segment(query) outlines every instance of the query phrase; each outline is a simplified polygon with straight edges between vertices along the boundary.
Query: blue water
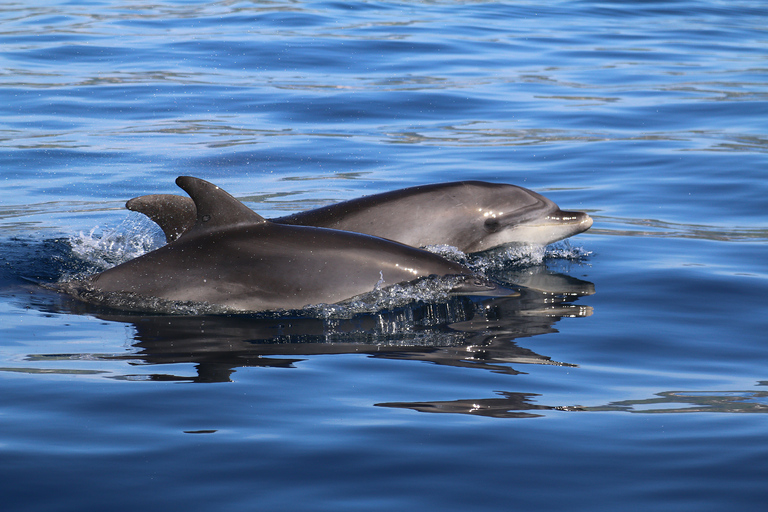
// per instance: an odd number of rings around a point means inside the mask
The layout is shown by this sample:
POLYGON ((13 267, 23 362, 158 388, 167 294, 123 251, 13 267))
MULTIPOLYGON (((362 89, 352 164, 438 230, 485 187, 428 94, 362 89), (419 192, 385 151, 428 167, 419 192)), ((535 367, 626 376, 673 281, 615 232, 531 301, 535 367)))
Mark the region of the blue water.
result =
POLYGON ((768 386, 768 178, 768 9, 763 1, 577 2, 184 2, 24 2, 0 8, 0 400, 0 504, 3 510, 582 510, 764 510, 768 490, 768 386), (136 195, 178 191, 172 180, 190 174, 216 183, 267 217, 415 184, 468 179, 513 183, 539 191, 566 209, 588 211, 595 219, 593 229, 530 259, 511 255, 496 276, 504 281, 547 284, 510 301, 491 304, 484 318, 463 300, 368 315, 356 320, 159 317, 110 313, 76 303, 36 285, 140 253, 157 240, 155 228, 122 206, 136 195))

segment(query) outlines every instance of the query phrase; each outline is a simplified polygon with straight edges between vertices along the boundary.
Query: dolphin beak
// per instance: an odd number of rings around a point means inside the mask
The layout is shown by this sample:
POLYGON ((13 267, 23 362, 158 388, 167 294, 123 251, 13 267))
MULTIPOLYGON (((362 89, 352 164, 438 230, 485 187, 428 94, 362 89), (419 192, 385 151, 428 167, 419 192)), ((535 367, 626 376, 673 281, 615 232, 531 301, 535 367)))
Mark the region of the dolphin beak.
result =
POLYGON ((560 210, 548 216, 551 220, 557 220, 564 223, 568 223, 579 224, 583 222, 592 220, 587 214, 583 212, 573 211, 566 211, 560 210))
POLYGON ((579 225, 582 226, 585 231, 590 228, 593 224, 593 220, 590 216, 585 213, 581 212, 578 212, 583 216, 579 221, 579 225))
POLYGON ((580 232, 585 231, 591 227, 593 223, 593 219, 587 214, 583 212, 571 211, 565 211, 561 210, 548 216, 549 219, 564 224, 576 226, 580 227, 580 232))

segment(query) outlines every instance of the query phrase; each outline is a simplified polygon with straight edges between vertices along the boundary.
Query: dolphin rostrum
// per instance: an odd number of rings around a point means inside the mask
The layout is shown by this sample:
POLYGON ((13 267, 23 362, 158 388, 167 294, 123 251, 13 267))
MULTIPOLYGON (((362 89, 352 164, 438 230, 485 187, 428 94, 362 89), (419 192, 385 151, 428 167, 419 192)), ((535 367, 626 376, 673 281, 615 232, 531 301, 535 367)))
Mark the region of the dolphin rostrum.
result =
MULTIPOLYGON (((444 244, 456 247, 466 253, 482 252, 505 244, 527 244, 546 245, 582 232, 590 228, 593 222, 587 213, 561 210, 554 202, 533 191, 518 186, 477 181, 462 181, 412 187, 363 197, 274 219, 274 223, 323 227, 373 235, 416 247, 444 244)), ((128 209, 143 213, 160 225, 170 242, 195 223, 194 203, 187 197, 164 194, 143 196, 129 200, 126 205, 128 209)))
MULTIPOLYGON (((279 224, 264 219, 222 189, 203 180, 191 177, 179 177, 175 182, 191 196, 196 217, 195 223, 167 245, 79 282, 70 283, 65 290, 82 299, 112 305, 116 303, 103 298, 112 294, 174 302, 205 303, 218 306, 223 311, 257 311, 300 308, 311 304, 336 303, 384 287, 429 276, 458 276, 456 290, 463 293, 488 292, 496 286, 477 277, 467 268, 432 253, 388 240, 358 233, 322 228, 279 224)), ((120 303, 119 307, 130 309, 145 309, 120 303)))

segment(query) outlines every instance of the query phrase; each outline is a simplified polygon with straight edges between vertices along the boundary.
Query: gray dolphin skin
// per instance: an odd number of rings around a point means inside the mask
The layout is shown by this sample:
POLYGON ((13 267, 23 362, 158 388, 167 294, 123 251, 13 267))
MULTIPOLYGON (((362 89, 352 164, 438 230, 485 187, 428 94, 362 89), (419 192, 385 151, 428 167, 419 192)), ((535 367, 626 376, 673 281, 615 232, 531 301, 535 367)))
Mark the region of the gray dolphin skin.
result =
MULTIPOLYGON (((594 221, 586 213, 561 210, 554 202, 533 191, 513 185, 473 181, 462 181, 412 187, 359 198, 324 207, 274 219, 274 223, 322 227, 362 233, 385 238, 416 247, 445 244, 456 247, 466 253, 483 252, 506 244, 530 244, 545 245, 574 235, 589 229, 594 221)), ((189 198, 171 195, 149 195, 132 199, 125 205, 128 209, 146 214, 161 226, 169 241, 194 223, 193 204, 189 198)))
POLYGON ((494 285, 476 277, 464 266, 444 259, 432 253, 380 238, 352 232, 312 227, 278 224, 264 219, 222 189, 203 180, 191 177, 179 177, 175 182, 192 197, 196 221, 176 239, 163 247, 89 278, 81 284, 102 294, 121 293, 170 301, 191 301, 219 305, 229 311, 258 311, 300 308, 310 304, 335 303, 384 287, 428 276, 460 276, 457 291, 465 293, 490 292, 494 285))

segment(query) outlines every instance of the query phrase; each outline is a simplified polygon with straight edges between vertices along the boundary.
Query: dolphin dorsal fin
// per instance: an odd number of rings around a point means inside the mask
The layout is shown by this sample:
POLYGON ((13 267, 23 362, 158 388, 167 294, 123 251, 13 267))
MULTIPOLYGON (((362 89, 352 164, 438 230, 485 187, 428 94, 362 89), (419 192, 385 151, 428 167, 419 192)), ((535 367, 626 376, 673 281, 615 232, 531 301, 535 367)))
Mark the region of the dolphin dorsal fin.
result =
POLYGON ((172 242, 188 229, 194 225, 197 217, 195 204, 191 198, 172 194, 154 194, 133 198, 126 202, 126 208, 143 214, 159 225, 165 235, 167 242, 172 242))
POLYGON ((217 186, 202 179, 186 176, 181 176, 176 179, 176 184, 186 192, 187 192, 194 202, 197 214, 196 222, 184 235, 215 229, 250 224, 262 224, 268 221, 256 213, 225 191, 217 186))

